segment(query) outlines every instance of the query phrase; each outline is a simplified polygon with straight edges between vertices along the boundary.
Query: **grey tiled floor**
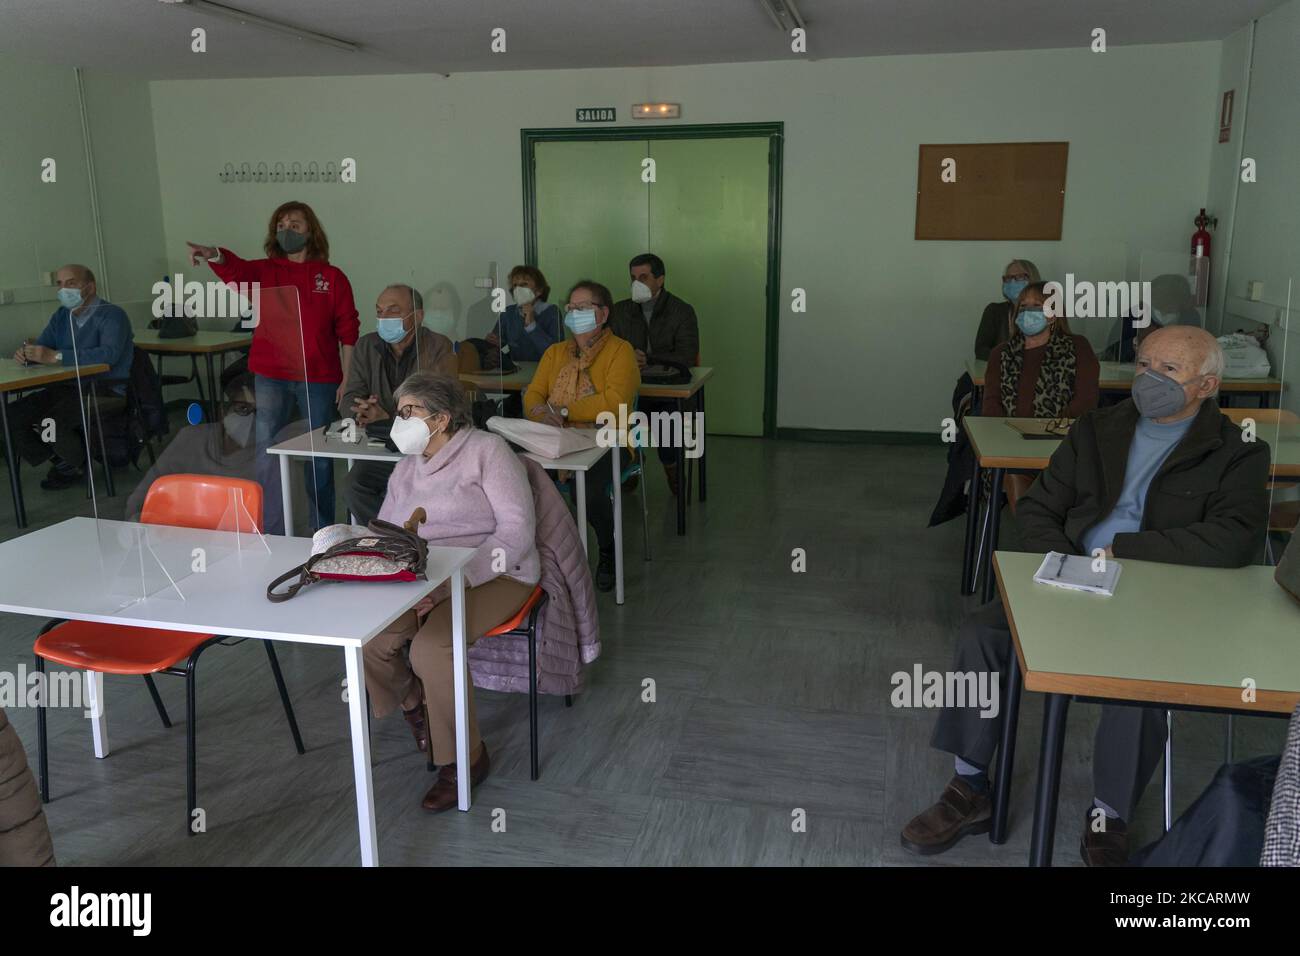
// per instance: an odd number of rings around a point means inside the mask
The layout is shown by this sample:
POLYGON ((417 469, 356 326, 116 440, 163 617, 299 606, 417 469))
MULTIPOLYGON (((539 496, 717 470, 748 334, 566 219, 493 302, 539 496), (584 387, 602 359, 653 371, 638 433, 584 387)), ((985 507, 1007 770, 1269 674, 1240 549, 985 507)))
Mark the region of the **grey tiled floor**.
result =
MULTIPOLYGON (((494 765, 469 814, 426 815, 417 805, 431 779, 399 720, 376 721, 372 733, 381 862, 389 864, 642 864, 1021 865, 1026 861, 1041 704, 1034 694, 1023 703, 1008 845, 972 837, 942 856, 919 860, 899 847, 899 827, 933 799, 951 772, 948 758, 928 748, 932 714, 889 706, 890 674, 914 666, 946 668, 956 624, 973 600, 957 596, 963 523, 924 527, 945 469, 939 448, 835 445, 711 438, 709 502, 693 505, 688 536, 678 539, 661 473, 650 470, 653 562, 643 563, 637 501, 627 502, 627 604, 602 596, 603 655, 590 669, 588 690, 567 711, 557 699, 542 698, 542 780, 528 781, 526 699, 481 692, 478 712, 494 765), (793 548, 806 549, 807 572, 791 572, 793 548), (655 681, 655 702, 642 702, 644 679, 655 681), (803 833, 791 826, 800 809, 807 817, 803 833)), ((60 862, 68 864, 355 864, 358 852, 340 654, 325 648, 282 646, 280 654, 308 748, 295 756, 260 648, 248 643, 209 652, 200 668, 199 791, 210 829, 190 839, 184 833, 183 685, 175 678, 158 680, 176 725, 164 731, 139 680, 108 678, 112 756, 94 760, 86 722, 68 711, 51 716, 53 801, 46 807, 60 862)), ((1075 842, 1088 797, 1095 708, 1076 704, 1070 715, 1056 861, 1076 864, 1075 842)), ((1221 760, 1223 718, 1180 715, 1176 727, 1179 807, 1193 800, 1221 760)), ((90 509, 80 490, 43 494, 28 473, 28 497, 35 527, 90 509)), ((0 617, 0 669, 28 661, 38 620, 0 617)), ((1286 725, 1267 720, 1237 720, 1238 755, 1279 751, 1286 725)), ((1159 789, 1150 787, 1135 823, 1140 843, 1159 835, 1159 789)), ((35 759, 35 713, 16 707, 8 713, 35 759)), ((101 516, 120 515, 122 496, 100 502, 101 516)), ((16 534, 6 502, 0 534, 16 534)), ((123 469, 119 491, 135 483, 123 469)))

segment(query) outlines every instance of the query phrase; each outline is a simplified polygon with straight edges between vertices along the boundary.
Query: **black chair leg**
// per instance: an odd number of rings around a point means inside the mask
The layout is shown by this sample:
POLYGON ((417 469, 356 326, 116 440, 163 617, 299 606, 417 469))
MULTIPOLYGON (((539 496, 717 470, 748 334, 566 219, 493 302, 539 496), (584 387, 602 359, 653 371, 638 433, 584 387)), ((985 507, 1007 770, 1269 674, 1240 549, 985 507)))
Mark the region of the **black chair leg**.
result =
POLYGON ((305 750, 293 710, 272 641, 264 640, 262 642, 265 648, 284 710, 291 730, 297 752, 300 755, 304 754, 305 750))
POLYGON ((189 658, 185 671, 186 691, 186 711, 187 805, 185 829, 187 834, 191 836, 196 832, 193 827, 197 805, 197 781, 196 724, 197 716, 196 683, 196 668, 199 657, 206 648, 220 641, 221 637, 213 637, 198 647, 189 658))
POLYGON ((530 737, 530 779, 536 781, 539 777, 539 761, 538 696, 536 666, 536 626, 530 624, 528 632, 529 666, 529 715, 530 737))
POLYGON ((565 707, 568 708, 573 706, 573 700, 571 695, 566 694, 564 697, 565 707))
POLYGON ((146 673, 143 677, 164 727, 169 729, 172 726, 166 709, 151 675, 146 673))
POLYGON ((193 827, 197 806, 196 751, 196 694, 195 667, 198 651, 191 657, 185 673, 186 691, 186 774, 187 802, 185 828, 188 837, 195 833, 193 827))
MULTIPOLYGON (((48 756, 46 713, 46 697, 42 694, 37 711, 38 755, 38 779, 40 796, 43 803, 48 803, 50 799, 49 792, 48 756)), ((38 673, 45 675, 44 659, 36 654, 35 659, 35 666, 38 673)))

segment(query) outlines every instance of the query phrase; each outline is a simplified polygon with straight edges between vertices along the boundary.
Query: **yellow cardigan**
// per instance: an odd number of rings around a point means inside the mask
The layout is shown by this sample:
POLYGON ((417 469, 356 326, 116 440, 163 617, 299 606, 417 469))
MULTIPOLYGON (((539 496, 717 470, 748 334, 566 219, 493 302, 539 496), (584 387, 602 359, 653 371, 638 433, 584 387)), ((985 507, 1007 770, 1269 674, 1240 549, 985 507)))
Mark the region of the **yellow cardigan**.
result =
MULTIPOLYGON (((598 413, 608 411, 617 417, 620 405, 626 405, 626 415, 631 415, 640 384, 640 375, 632 344, 612 334, 588 370, 596 391, 568 407, 568 423, 572 425, 595 425, 598 413)), ((546 404, 558 374, 571 357, 572 341, 562 341, 549 347, 542 356, 535 374, 524 395, 524 410, 526 417, 539 422, 542 417, 533 413, 533 408, 546 404)))

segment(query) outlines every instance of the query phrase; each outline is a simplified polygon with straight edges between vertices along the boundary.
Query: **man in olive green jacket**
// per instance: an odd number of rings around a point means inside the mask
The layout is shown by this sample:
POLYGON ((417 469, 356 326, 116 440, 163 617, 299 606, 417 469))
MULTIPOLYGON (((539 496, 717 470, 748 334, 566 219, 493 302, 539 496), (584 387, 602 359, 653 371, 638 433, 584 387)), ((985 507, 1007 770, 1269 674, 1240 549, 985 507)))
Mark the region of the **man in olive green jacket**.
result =
MULTIPOLYGON (((393 395, 398 385, 415 371, 434 371, 453 377, 458 377, 457 356, 450 338, 423 326, 423 299, 419 292, 408 285, 396 284, 383 289, 376 302, 376 331, 361 336, 356 343, 346 385, 339 403, 342 418, 352 418, 359 427, 395 418, 396 411, 393 395)), ((343 484, 343 496, 350 512, 359 524, 366 525, 378 515, 394 465, 389 462, 360 460, 353 465, 343 484)))
MULTIPOLYGON (((1268 515, 1269 448, 1264 441, 1247 441, 1214 401, 1224 369, 1223 351, 1212 336, 1200 328, 1174 326, 1152 332, 1141 345, 1131 400, 1083 414, 1019 504, 1015 521, 1023 549, 1207 567, 1239 567, 1251 563, 1262 550, 1268 515)), ((1103 706, 1094 746, 1093 797, 1083 828, 1081 855, 1088 865, 1120 865, 1128 858, 1127 820, 1162 755, 1166 727, 1160 707, 1103 706)), ((939 714, 931 745, 954 755, 957 771, 938 802, 911 820, 902 831, 902 845, 923 856, 942 852, 967 835, 986 832, 992 823, 988 770, 1001 735, 1001 713, 981 713, 977 706, 946 706, 939 714)), ((953 672, 1000 675, 1013 665, 1009 625, 999 600, 968 615, 959 630, 953 672)))

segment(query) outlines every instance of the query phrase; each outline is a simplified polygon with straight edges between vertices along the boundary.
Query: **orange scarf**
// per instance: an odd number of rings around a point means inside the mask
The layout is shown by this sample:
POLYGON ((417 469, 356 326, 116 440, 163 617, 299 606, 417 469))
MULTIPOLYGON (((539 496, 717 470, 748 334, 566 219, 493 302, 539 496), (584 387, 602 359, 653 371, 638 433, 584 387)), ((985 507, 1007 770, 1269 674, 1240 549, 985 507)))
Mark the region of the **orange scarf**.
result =
POLYGON ((570 357, 568 362, 558 371, 548 399, 558 408, 567 407, 574 404, 579 400, 595 393, 596 389, 590 375, 589 369, 597 356, 612 335, 607 327, 603 327, 584 349, 574 340, 569 351, 570 357))

